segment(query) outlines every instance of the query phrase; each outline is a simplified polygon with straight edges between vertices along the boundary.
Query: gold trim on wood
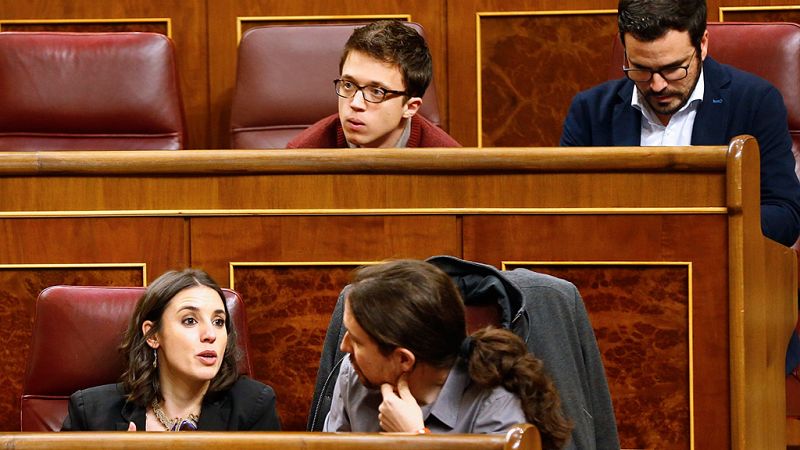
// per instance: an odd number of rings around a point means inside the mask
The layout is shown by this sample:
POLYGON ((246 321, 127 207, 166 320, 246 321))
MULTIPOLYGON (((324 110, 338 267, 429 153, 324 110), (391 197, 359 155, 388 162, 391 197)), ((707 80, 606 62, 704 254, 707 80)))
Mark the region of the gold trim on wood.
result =
POLYGON ((782 6, 740 6, 736 7, 730 6, 719 6, 719 22, 724 22, 724 12, 727 11, 731 12, 744 11, 770 11, 793 10, 800 10, 800 5, 786 5, 782 6))
POLYGON ((188 217, 241 216, 305 216, 342 215, 346 216, 361 215, 504 215, 512 214, 527 215, 576 215, 599 214, 622 215, 659 214, 706 214, 715 215, 728 214, 728 209, 723 207, 619 207, 617 208, 375 208, 353 209, 195 209, 179 210, 115 210, 53 211, 20 211, 0 212, 0 219, 7 218, 69 218, 92 217, 188 217))
POLYGON ((560 10, 538 11, 510 11, 508 12, 498 11, 476 12, 476 68, 477 90, 477 147, 482 149, 482 83, 481 64, 482 60, 481 55, 481 17, 519 16, 571 15, 600 14, 617 14, 617 9, 607 9, 605 10, 560 10))
POLYGON ((351 261, 335 261, 313 262, 303 261, 305 262, 295 262, 290 261, 286 262, 229 262, 229 283, 230 289, 234 290, 234 271, 236 267, 305 267, 316 266, 320 267, 333 266, 349 266, 356 267, 379 264, 382 261, 371 261, 367 262, 351 261))
POLYGON ((167 37, 172 38, 172 27, 171 18, 168 17, 164 18, 120 18, 98 19, 16 19, 0 20, 0 31, 1 33, 3 24, 64 24, 105 23, 113 24, 120 23, 166 23, 167 27, 167 37))
POLYGON ((375 14, 373 15, 319 15, 297 16, 243 16, 237 17, 236 30, 237 28, 237 45, 241 40, 243 22, 272 21, 313 21, 336 20, 362 20, 369 21, 387 19, 399 19, 411 22, 411 14, 375 14))
POLYGON ((21 269, 81 269, 98 268, 102 269, 109 268, 140 268, 142 271, 142 286, 147 287, 147 263, 76 263, 72 264, 68 263, 41 264, 35 263, 21 263, 19 264, 0 264, 0 270, 21 269))
POLYGON ((522 265, 533 266, 537 265, 542 266, 686 266, 688 274, 688 339, 689 393, 690 449, 695 450, 695 430, 694 397, 693 336, 693 263, 689 261, 686 262, 682 261, 501 261, 501 270, 507 270, 507 266, 518 266, 522 265))

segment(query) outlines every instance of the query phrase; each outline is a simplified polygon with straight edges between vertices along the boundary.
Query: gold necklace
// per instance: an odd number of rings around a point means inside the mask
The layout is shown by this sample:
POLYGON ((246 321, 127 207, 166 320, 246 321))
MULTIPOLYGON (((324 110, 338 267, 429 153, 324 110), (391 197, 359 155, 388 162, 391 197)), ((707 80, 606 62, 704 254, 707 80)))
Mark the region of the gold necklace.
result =
POLYGON ((168 418, 155 398, 154 398, 151 404, 152 409, 157 420, 165 427, 167 431, 182 431, 186 430, 193 431, 197 430, 197 425, 199 418, 199 416, 195 414, 189 414, 185 419, 181 417, 177 417, 173 419, 168 418))

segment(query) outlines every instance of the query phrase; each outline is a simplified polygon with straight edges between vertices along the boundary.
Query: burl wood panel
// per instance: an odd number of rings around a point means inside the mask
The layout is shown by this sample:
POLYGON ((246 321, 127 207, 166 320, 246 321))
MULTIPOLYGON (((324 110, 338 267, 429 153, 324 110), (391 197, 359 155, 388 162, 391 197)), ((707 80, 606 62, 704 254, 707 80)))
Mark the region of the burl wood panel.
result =
POLYGON ((99 32, 147 32, 168 35, 168 30, 167 21, 159 22, 112 22, 102 23, 73 22, 51 23, 3 23, 0 19, 0 31, 43 32, 90 32, 94 33, 99 32))
POLYGON ((754 10, 732 11, 722 11, 722 21, 727 22, 783 22, 800 23, 800 9, 786 9, 784 10, 778 9, 776 10, 754 10))
MULTIPOLYGON (((504 261, 563 262, 692 262, 692 295, 694 394, 695 448, 730 448, 730 387, 729 378, 727 246, 727 215, 690 215, 678 214, 656 215, 610 215, 604 216, 559 215, 539 216, 465 217, 463 221, 464 258, 499 266, 504 261), (493 236, 491 242, 486 241, 486 236, 493 236)), ((657 418, 656 411, 617 410, 617 421, 626 426, 620 428, 622 443, 638 442, 641 437, 629 433, 648 427, 645 417, 657 418)), ((656 362, 644 358, 631 366, 625 359, 625 366, 607 374, 610 384, 624 387, 626 396, 646 396, 650 387, 630 383, 616 377, 656 362)), ((613 293, 624 296, 619 301, 629 298, 637 302, 644 300, 625 289, 613 293)), ((617 391, 612 392, 612 400, 617 404, 617 391)), ((679 403, 684 401, 681 393, 674 401, 679 403)), ((625 286, 628 279, 616 279, 625 286)))
POLYGON ((578 287, 589 314, 602 356, 613 401, 622 448, 655 448, 686 449, 690 448, 689 351, 689 278, 688 265, 676 266, 640 266, 600 265, 572 266, 520 264, 508 268, 523 267, 571 281, 578 287))
POLYGON ((4 337, 0 346, 0 396, 0 431, 20 431, 20 402, 31 339, 36 299, 40 291, 47 287, 60 284, 114 286, 142 286, 143 274, 141 268, 74 268, 0 267, 0 319, 3 323, 4 337))
POLYGON ((609 57, 613 40, 617 35, 616 14, 555 14, 549 15, 493 16, 480 17, 480 38, 482 147, 509 147, 557 146, 570 101, 575 94, 607 79, 609 57))
POLYGON ((305 430, 314 389, 322 346, 330 317, 341 289, 349 282, 351 271, 357 266, 349 265, 335 266, 321 265, 317 266, 279 266, 233 267, 234 287, 242 296, 246 304, 251 345, 253 352, 252 362, 256 378, 274 388, 277 396, 277 404, 283 430, 294 431, 305 430))

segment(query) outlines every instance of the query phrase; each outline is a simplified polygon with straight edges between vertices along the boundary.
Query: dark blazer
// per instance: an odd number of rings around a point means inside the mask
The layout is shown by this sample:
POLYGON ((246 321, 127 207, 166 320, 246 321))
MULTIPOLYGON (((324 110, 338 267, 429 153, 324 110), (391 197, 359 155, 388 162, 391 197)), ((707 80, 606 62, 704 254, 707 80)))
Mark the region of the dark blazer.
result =
MULTIPOLYGON (((241 378, 227 391, 207 395, 203 402, 198 427, 199 431, 280 431, 280 424, 275 405, 275 394, 271 387, 249 378, 241 378)), ((145 431, 145 408, 126 401, 124 390, 121 384, 108 384, 75 392, 70 398, 68 414, 61 431, 127 431, 130 422, 134 422, 138 431, 145 431)))
MULTIPOLYGON (((792 153, 792 144, 787 125, 787 113, 781 94, 767 81, 748 73, 716 62, 708 56, 703 63, 705 92, 696 114, 691 141, 691 145, 727 145, 732 137, 742 134, 754 135, 760 147, 761 203, 762 230, 766 236, 787 246, 794 244, 800 232, 800 185, 794 171, 795 163, 792 153)), ((560 144, 564 146, 639 146, 640 142, 642 113, 631 106, 634 83, 624 78, 610 81, 578 94, 573 100, 564 124, 560 144)))

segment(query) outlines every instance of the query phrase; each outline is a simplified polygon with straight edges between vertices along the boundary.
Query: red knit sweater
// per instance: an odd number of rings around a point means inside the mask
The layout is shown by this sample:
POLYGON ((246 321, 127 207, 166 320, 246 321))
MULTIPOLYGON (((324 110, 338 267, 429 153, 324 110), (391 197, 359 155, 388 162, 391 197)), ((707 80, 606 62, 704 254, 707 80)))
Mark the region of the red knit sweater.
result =
MULTIPOLYGON (((295 137, 287 144, 287 148, 344 148, 348 147, 338 115, 334 114, 319 121, 295 137)), ((461 147, 459 143, 438 127, 417 113, 411 120, 411 127, 407 147, 419 147, 438 148, 461 147)))

